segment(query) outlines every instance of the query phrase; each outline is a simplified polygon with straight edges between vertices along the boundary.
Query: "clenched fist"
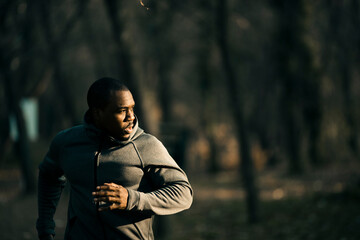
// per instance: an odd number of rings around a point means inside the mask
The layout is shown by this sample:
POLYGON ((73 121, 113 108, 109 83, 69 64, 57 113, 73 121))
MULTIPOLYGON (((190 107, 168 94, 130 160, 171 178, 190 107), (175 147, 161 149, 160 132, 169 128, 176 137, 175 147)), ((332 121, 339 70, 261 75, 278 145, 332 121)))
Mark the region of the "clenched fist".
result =
POLYGON ((99 204, 102 203, 99 208, 98 211, 110 210, 119 209, 125 209, 127 206, 128 197, 128 193, 127 189, 120 185, 113 183, 104 183, 104 185, 98 186, 97 185, 96 191, 91 194, 94 196, 94 202, 99 204))

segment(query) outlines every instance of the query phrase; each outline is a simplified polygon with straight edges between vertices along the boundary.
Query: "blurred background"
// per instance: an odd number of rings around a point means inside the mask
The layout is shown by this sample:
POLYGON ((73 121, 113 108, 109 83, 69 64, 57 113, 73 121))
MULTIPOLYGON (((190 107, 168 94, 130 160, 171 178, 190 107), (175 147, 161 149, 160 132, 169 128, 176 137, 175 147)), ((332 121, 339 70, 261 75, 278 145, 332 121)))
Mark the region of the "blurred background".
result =
MULTIPOLYGON (((235 0, 152 0, 144 1, 130 0, 0 0, 0 239, 36 239, 35 222, 37 216, 36 195, 37 167, 45 154, 52 138, 61 130, 81 123, 86 109, 86 93, 91 83, 104 76, 123 79, 132 90, 141 127, 161 139, 177 162, 185 169, 194 188, 195 198, 191 209, 178 215, 157 218, 155 229, 158 239, 328 239, 344 240, 360 239, 360 107, 360 2, 356 0, 255 0, 251 1, 235 0)), ((66 221, 66 189, 55 217, 57 225, 57 239, 62 239, 66 221)))

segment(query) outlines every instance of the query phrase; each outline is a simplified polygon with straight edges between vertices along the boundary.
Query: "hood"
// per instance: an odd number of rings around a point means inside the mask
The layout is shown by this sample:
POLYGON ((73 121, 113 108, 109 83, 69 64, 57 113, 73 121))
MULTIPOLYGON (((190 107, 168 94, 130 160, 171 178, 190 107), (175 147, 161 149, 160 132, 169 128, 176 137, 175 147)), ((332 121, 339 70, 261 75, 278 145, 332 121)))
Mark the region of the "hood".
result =
POLYGON ((124 145, 130 142, 131 142, 141 135, 144 131, 144 130, 140 128, 138 122, 139 122, 137 116, 135 116, 135 122, 132 133, 131 133, 129 138, 125 140, 121 140, 117 139, 103 131, 95 126, 91 117, 89 113, 89 111, 88 110, 85 114, 84 119, 84 125, 88 132, 94 134, 98 137, 104 138, 106 140, 116 145, 124 145))

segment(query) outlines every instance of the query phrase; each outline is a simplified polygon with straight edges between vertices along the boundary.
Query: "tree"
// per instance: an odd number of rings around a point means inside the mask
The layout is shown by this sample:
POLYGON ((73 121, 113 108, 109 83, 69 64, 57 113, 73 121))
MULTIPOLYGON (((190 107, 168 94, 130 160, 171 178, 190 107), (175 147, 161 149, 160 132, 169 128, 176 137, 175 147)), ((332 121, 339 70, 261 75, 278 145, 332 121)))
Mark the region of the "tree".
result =
MULTIPOLYGON (((17 15, 16 12, 18 6, 17 2, 7 1, 3 6, 3 12, 1 12, 0 18, 5 23, 1 25, 1 35, 6 37, 0 46, 1 52, 3 53, 0 62, 0 67, 1 77, 5 91, 4 91, 9 113, 14 115, 18 132, 18 138, 16 142, 17 153, 19 157, 23 177, 25 185, 24 188, 25 193, 31 193, 35 192, 35 179, 32 159, 30 158, 29 149, 29 141, 23 113, 20 107, 20 101, 24 94, 23 89, 19 87, 26 84, 27 75, 21 75, 22 71, 27 71, 28 64, 23 57, 27 55, 29 48, 27 44, 27 40, 30 40, 31 33, 26 28, 32 27, 32 21, 25 21, 29 19, 29 13, 23 19, 23 15, 17 15), (21 42, 20 46, 16 46, 16 44, 12 44, 12 39, 19 37, 17 30, 22 29, 24 33, 23 39, 26 41, 21 42)), ((32 6, 30 2, 28 11, 32 10, 32 6)))
POLYGON ((329 8, 329 34, 326 36, 332 36, 327 42, 331 56, 331 58, 325 60, 325 64, 328 65, 329 59, 336 59, 337 63, 337 69, 338 77, 342 84, 340 86, 343 92, 344 106, 344 113, 347 124, 350 130, 347 143, 354 157, 356 158, 360 155, 359 144, 359 124, 357 123, 359 120, 357 106, 356 96, 353 90, 354 83, 352 74, 357 63, 359 63, 359 56, 360 50, 359 43, 360 35, 357 30, 357 27, 360 22, 359 19, 359 2, 357 1, 344 2, 330 1, 329 8))
POLYGON ((281 103, 281 115, 285 126, 288 144, 289 171, 292 175, 304 172, 304 165, 302 161, 302 140, 304 137, 304 131, 309 130, 309 135, 310 155, 313 163, 317 163, 319 159, 317 148, 317 143, 319 138, 321 118, 318 74, 313 65, 313 59, 312 54, 305 40, 304 41, 307 28, 306 22, 308 17, 305 10, 307 2, 303 0, 295 1, 274 1, 275 6, 278 14, 278 34, 275 40, 277 53, 277 62, 276 66, 278 77, 283 87, 281 103))
POLYGON ((51 1, 40 1, 40 7, 39 11, 41 15, 41 21, 45 38, 47 42, 48 50, 48 59, 53 69, 53 80, 57 90, 58 97, 61 101, 62 113, 70 119, 70 125, 74 125, 77 124, 76 111, 70 91, 70 84, 66 82, 66 80, 63 75, 64 71, 62 68, 61 58, 64 48, 66 42, 69 36, 69 34, 76 24, 81 18, 86 8, 87 0, 81 0, 78 4, 76 10, 66 23, 62 30, 57 37, 53 30, 51 15, 51 1))
POLYGON ((227 40, 228 33, 227 30, 227 18, 228 14, 227 9, 228 0, 216 0, 216 26, 217 32, 216 36, 217 40, 217 44, 220 51, 221 58, 221 62, 225 77, 230 100, 233 105, 232 110, 232 115, 236 124, 235 126, 237 138, 241 146, 239 156, 241 156, 241 169, 242 177, 246 192, 246 199, 248 214, 248 221, 251 223, 258 221, 258 195, 255 183, 255 179, 253 165, 250 153, 250 147, 247 129, 247 127, 244 121, 243 112, 243 102, 241 98, 242 92, 238 91, 239 87, 238 87, 236 74, 230 60, 230 52, 227 40))
POLYGON ((143 96, 139 84, 133 72, 132 62, 133 63, 129 46, 127 46, 125 41, 121 37, 124 30, 123 23, 123 19, 118 15, 119 11, 122 7, 123 1, 113 0, 104 0, 105 5, 107 10, 111 26, 113 39, 117 47, 117 58, 119 69, 119 75, 120 79, 126 81, 133 94, 134 99, 140 106, 136 111, 139 118, 141 122, 145 129, 149 129, 149 124, 147 120, 146 115, 143 108, 143 96))

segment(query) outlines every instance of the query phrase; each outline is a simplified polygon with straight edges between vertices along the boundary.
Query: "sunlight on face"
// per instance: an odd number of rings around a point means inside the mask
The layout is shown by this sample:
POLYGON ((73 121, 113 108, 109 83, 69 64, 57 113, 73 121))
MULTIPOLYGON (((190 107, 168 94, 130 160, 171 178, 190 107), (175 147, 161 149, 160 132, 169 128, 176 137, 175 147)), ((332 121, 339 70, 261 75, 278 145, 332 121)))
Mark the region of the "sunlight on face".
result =
POLYGON ((110 100, 108 104, 104 109, 99 111, 99 128, 100 128, 109 134, 109 135, 121 140, 128 139, 132 133, 135 122, 135 118, 134 109, 135 103, 132 95, 130 91, 125 91, 119 90, 112 93, 110 100))

